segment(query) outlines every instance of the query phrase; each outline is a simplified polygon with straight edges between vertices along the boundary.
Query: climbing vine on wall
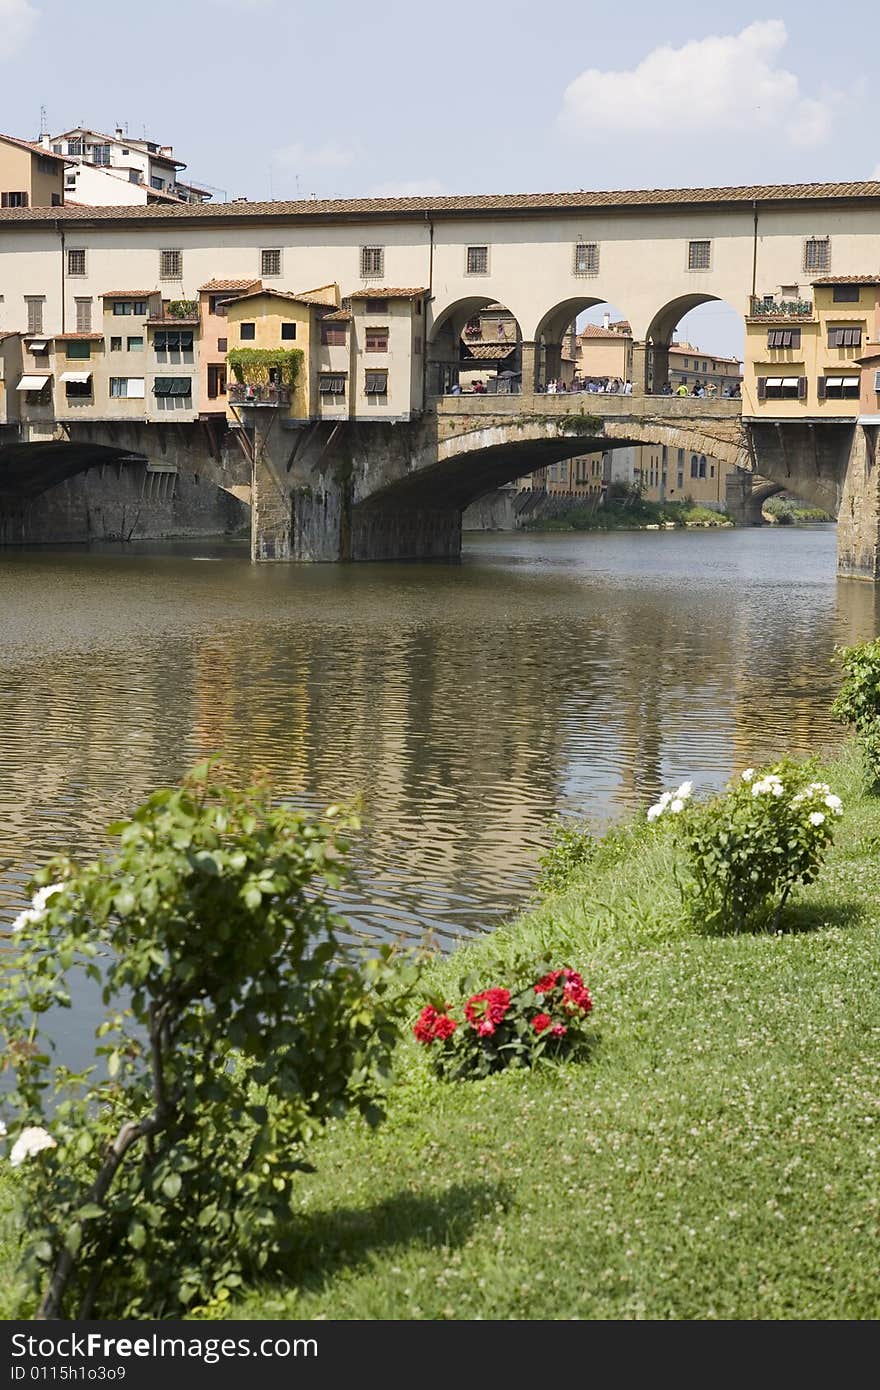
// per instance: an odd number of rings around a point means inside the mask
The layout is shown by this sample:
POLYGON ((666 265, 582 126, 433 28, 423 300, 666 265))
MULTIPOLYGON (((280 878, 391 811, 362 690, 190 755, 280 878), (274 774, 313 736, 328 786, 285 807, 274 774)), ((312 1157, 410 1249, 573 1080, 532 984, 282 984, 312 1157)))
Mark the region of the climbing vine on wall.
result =
POLYGON ((303 349, 266 349, 236 348, 227 353, 227 362, 237 381, 246 385, 266 385, 269 381, 269 371, 273 368, 280 372, 281 384, 291 388, 296 380, 303 357, 303 349))

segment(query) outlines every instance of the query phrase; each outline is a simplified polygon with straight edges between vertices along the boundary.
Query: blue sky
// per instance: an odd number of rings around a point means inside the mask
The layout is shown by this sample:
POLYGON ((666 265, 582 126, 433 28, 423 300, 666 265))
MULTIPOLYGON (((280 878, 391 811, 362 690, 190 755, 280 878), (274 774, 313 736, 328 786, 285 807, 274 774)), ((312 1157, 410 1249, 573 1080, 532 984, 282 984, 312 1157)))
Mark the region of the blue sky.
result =
POLYGON ((0 130, 30 138, 38 133, 42 103, 51 132, 85 121, 101 130, 128 123, 129 132, 173 144, 191 176, 233 196, 256 198, 672 186, 865 179, 880 173, 870 81, 880 49, 880 9, 864 4, 829 9, 813 0, 771 0, 771 11, 637 0, 559 6, 454 0, 432 5, 405 0, 162 0, 136 5, 106 0, 0 0, 0 130))

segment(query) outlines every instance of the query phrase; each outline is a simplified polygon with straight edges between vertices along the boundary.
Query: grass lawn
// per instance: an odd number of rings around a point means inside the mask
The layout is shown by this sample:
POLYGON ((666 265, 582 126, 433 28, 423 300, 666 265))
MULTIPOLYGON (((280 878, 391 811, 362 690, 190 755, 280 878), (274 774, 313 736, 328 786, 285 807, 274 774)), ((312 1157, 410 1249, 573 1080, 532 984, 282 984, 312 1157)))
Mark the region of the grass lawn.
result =
MULTIPOLYGON (((436 966, 454 998, 465 966, 490 984, 504 981, 492 963, 526 948, 580 968, 595 995, 595 1047, 590 1060, 452 1085, 433 1080, 415 1043, 406 1045, 387 1123, 372 1133, 360 1122, 337 1123, 312 1149, 318 1173, 300 1179, 297 1264, 250 1288, 229 1315, 254 1318, 453 1319, 854 1319, 880 1316, 880 1154, 880 952, 880 802, 865 796, 853 754, 824 773, 846 802, 834 850, 820 881, 793 901, 777 936, 706 937, 690 933, 681 919, 668 834, 639 827, 623 832, 571 886, 512 925, 436 966)), ((8 1267, 0 1270, 0 1316, 13 1312, 8 1267)))

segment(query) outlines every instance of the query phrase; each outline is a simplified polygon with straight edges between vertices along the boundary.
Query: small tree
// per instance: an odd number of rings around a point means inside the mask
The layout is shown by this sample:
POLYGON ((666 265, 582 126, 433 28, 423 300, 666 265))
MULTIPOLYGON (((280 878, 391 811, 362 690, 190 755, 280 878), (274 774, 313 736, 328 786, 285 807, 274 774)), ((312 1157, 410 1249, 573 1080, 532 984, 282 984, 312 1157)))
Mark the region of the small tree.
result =
POLYGON ((242 792, 214 784, 205 764, 181 788, 154 793, 129 822, 110 827, 120 843, 116 855, 80 868, 61 858, 37 875, 34 902, 14 923, 19 948, 0 985, 0 1022, 15 1077, 8 1137, 26 1201, 26 1268, 43 1293, 39 1316, 128 1317, 172 1314, 193 1303, 227 1299, 249 1269, 259 1269, 291 1247, 291 1183, 305 1164, 304 1147, 326 1119, 353 1106, 374 1122, 406 995, 387 951, 363 962, 342 948, 324 891, 340 882, 347 845, 342 831, 354 821, 332 808, 322 820, 272 804, 265 788, 242 792), (37 1030, 48 1009, 72 1006, 68 977, 78 971, 100 988, 107 1014, 97 1031, 96 1066, 77 1075, 53 1061, 37 1030))
POLYGON ((871 641, 836 650, 836 658, 846 674, 831 710, 833 717, 839 721, 854 726, 864 759, 866 771, 871 787, 876 790, 880 785, 880 637, 871 641))

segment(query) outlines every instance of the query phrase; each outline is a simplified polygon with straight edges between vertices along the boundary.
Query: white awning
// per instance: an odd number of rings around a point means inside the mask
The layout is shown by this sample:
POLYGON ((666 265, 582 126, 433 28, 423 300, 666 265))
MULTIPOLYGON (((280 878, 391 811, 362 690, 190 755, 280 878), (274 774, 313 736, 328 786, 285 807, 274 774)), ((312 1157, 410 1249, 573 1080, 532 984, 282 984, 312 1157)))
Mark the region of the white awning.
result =
POLYGON ((40 353, 45 352, 48 348, 48 340, 44 339, 33 339, 28 344, 28 348, 31 353, 40 353))
POLYGON ((841 383, 844 388, 851 388, 849 389, 860 387, 860 378, 856 377, 852 377, 850 378, 842 378, 841 383))
POLYGON ((768 378, 766 382, 766 387, 781 387, 783 384, 783 378, 768 378))
POLYGON ((784 378, 781 385, 785 388, 798 388, 798 378, 784 378))
POLYGON ((826 389, 830 387, 840 387, 843 383, 843 378, 825 378, 825 383, 826 389))
POLYGON ((68 383, 87 384, 91 378, 91 372, 73 371, 69 371, 61 374, 60 381, 68 383))
POLYGON ((50 379, 49 373, 42 375, 22 375, 16 389, 18 391, 38 391, 42 389, 50 379))

